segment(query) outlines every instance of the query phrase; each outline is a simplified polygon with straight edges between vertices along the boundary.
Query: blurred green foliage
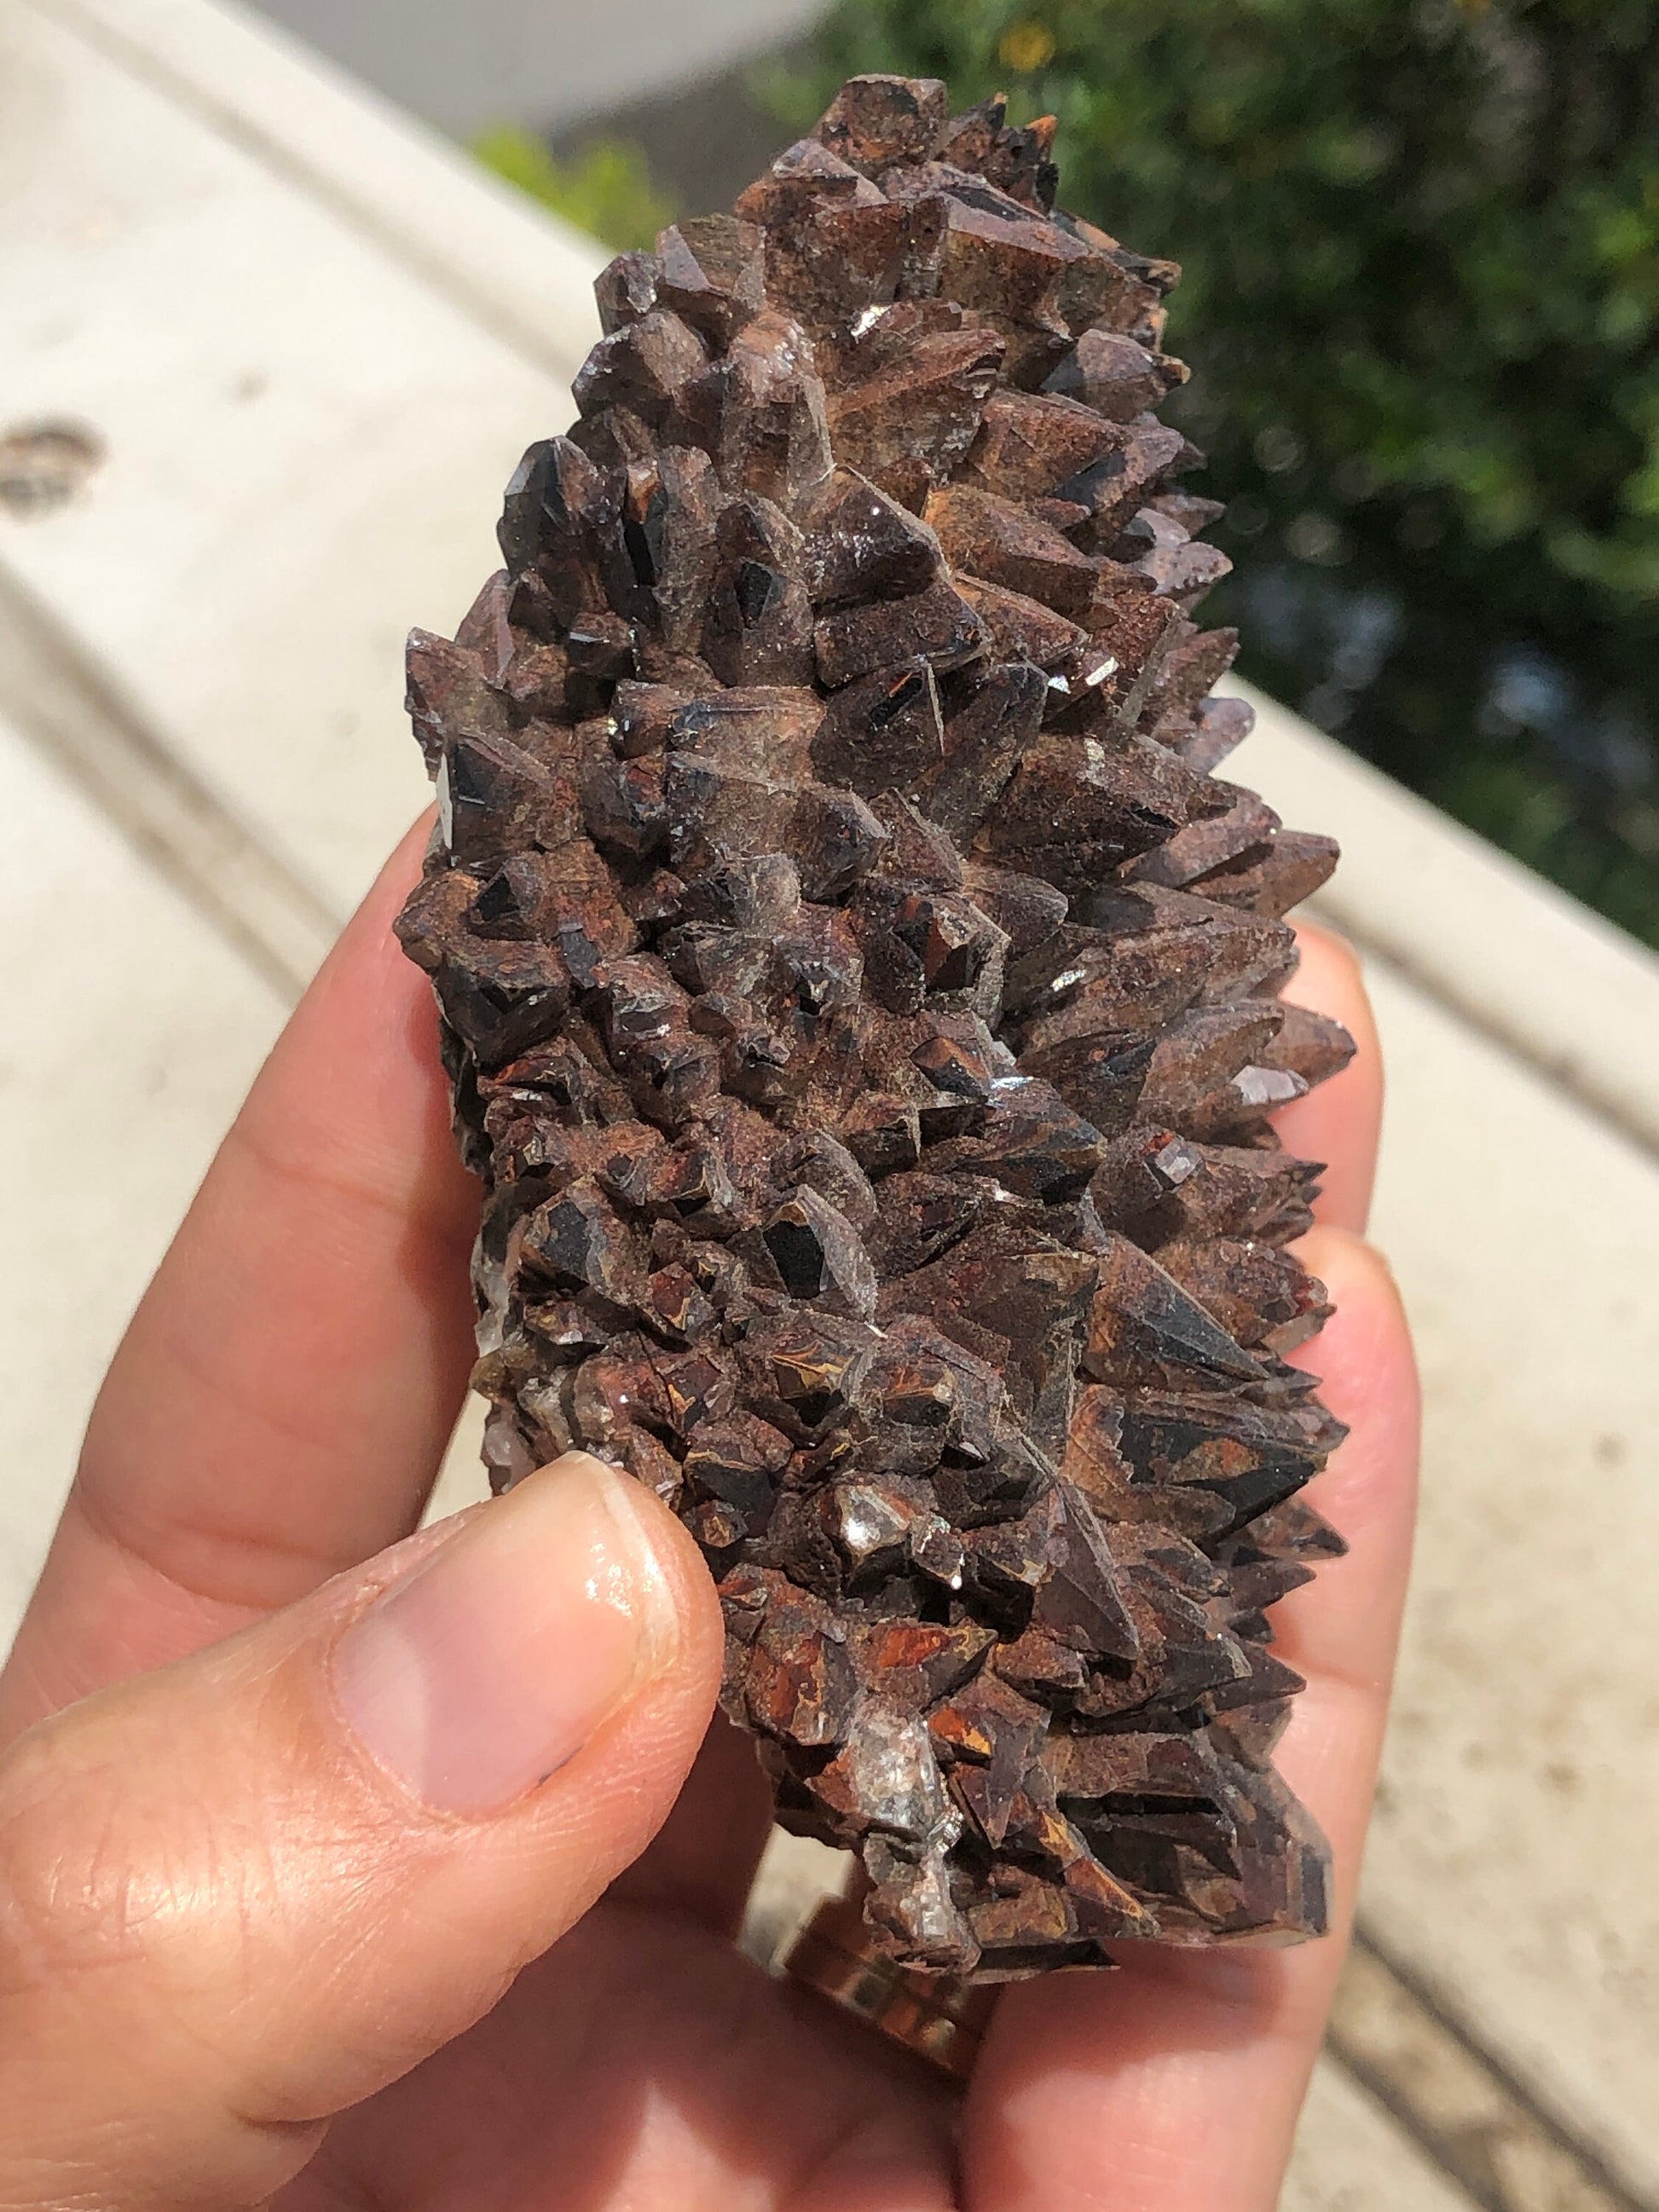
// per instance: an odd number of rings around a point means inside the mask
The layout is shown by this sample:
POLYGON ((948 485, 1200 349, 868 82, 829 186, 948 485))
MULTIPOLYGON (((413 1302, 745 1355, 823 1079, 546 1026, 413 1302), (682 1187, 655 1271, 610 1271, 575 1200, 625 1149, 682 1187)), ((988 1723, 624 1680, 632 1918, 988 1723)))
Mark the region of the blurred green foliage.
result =
POLYGON ((473 143, 474 155, 487 167, 580 229, 619 249, 651 246, 659 231, 674 220, 675 209, 654 185, 642 150, 625 141, 600 137, 564 160, 555 155, 543 138, 516 127, 500 126, 481 135, 473 143))
POLYGON ((1244 670, 1369 756, 1656 944, 1659 936, 1659 6, 1652 0, 840 0, 808 67, 777 84, 791 121, 803 127, 846 73, 886 69, 948 77, 958 106, 1006 88, 1018 119, 1056 113, 1065 201, 1134 245, 1184 263, 1168 342, 1201 371, 1175 411, 1212 457, 1209 487, 1232 503, 1218 533, 1239 568, 1208 611, 1245 627, 1244 670))

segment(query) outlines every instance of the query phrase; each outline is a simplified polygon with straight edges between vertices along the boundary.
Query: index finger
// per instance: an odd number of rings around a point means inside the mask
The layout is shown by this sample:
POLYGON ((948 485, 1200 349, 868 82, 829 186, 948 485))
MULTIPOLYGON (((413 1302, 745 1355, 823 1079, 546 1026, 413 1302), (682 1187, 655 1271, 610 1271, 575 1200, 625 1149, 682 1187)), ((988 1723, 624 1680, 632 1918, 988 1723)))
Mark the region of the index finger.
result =
POLYGON ((405 839, 356 915, 278 1041, 130 1326, 98 1398, 66 1510, 0 1686, 0 1738, 97 1687, 182 1656, 293 1600, 412 1528, 453 1427, 471 1357, 467 1257, 478 1213, 477 1187, 456 1159, 428 983, 397 946, 391 924, 419 868, 424 822, 405 839))

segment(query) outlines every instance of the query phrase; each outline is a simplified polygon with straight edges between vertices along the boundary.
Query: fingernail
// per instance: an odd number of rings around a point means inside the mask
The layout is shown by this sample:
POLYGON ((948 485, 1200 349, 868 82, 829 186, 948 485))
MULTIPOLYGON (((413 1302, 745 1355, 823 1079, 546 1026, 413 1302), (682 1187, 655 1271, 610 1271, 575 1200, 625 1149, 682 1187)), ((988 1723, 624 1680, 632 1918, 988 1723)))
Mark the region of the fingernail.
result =
POLYGON ((571 1455, 515 1487, 349 1626, 333 1653, 334 1686, 341 1711, 370 1754, 432 1808, 475 1816, 508 1806, 564 1765, 635 1690, 663 1670, 672 1657, 678 1628, 670 1586, 625 1476, 583 1455, 571 1455))

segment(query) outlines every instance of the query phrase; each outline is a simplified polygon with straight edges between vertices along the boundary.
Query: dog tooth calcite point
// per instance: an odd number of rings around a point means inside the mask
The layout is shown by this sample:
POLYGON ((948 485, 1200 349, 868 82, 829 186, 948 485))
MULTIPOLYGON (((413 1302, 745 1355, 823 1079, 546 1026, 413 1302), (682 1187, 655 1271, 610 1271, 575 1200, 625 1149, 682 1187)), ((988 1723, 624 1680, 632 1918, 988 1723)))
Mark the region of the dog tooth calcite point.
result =
POLYGON ((1050 125, 1011 130, 997 101, 952 118, 940 83, 859 78, 726 215, 687 222, 610 265, 597 286, 605 332, 575 382, 580 421, 527 453, 506 495, 503 559, 453 641, 412 639, 409 702, 439 790, 440 829, 399 932, 436 989, 461 1146, 486 1190, 475 1272, 489 1462, 497 1489, 572 1447, 619 1462, 684 1519, 717 1580, 727 1628, 726 1711, 754 1735, 783 1823, 861 1855, 874 1938, 897 1962, 989 1981, 1105 1962, 1114 1937, 1206 1943, 1316 1935, 1328 1916, 1326 1844, 1270 1764, 1297 1679, 1272 1652, 1269 1610, 1341 1545, 1298 1495, 1342 1433, 1286 1357, 1326 1316, 1323 1294, 1285 1248, 1308 1224, 1316 1169, 1281 1150, 1267 1117, 1346 1060, 1343 1033, 1274 995, 1296 961, 1284 913, 1324 880, 1336 853, 1215 773, 1249 728, 1249 708, 1211 695, 1236 643, 1191 616, 1227 563, 1199 534, 1218 509, 1181 486, 1198 456, 1154 411, 1187 372, 1161 348, 1173 270, 1054 208, 1050 125))

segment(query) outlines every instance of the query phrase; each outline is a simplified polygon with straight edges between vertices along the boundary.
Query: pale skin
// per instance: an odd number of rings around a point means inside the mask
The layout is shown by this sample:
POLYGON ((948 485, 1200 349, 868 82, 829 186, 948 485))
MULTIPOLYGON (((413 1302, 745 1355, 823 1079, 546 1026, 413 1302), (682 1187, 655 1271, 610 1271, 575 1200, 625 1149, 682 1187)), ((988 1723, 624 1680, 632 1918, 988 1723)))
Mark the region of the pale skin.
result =
POLYGON ((667 1511, 637 1493, 667 1644, 552 1774, 486 1810, 432 1807, 354 1732, 340 1689, 342 1637, 419 1566, 441 1577, 488 1516, 519 1512, 530 1546, 538 1502, 606 1478, 562 1462, 495 1505, 412 1536, 456 1414, 471 1358, 466 1264, 478 1195, 453 1157, 427 984, 398 955, 389 925, 418 862, 418 830, 390 864, 277 1045, 127 1334, 99 1399, 74 1489, 0 1692, 0 2209, 353 2212, 1271 2212, 1340 1963, 1381 1739, 1409 1548, 1416 1449, 1416 1389, 1403 1317, 1385 1265, 1363 1240, 1382 1097, 1376 1038, 1353 955, 1312 929, 1289 994, 1345 1022, 1361 1048, 1349 1070, 1281 1117, 1287 1142, 1331 1165, 1305 1261, 1331 1287, 1339 1315, 1304 1356, 1353 1433, 1310 1494, 1352 1547, 1275 1614, 1281 1652, 1309 1679, 1279 1762, 1334 1843, 1339 1932, 1292 1951, 1194 1954, 1124 1946, 1116 1975, 1059 1977, 1007 1992, 964 2100, 811 1994, 766 1980, 732 1946, 769 1814, 750 1748, 710 1715, 719 1673, 720 1612, 695 1547, 667 1511))

